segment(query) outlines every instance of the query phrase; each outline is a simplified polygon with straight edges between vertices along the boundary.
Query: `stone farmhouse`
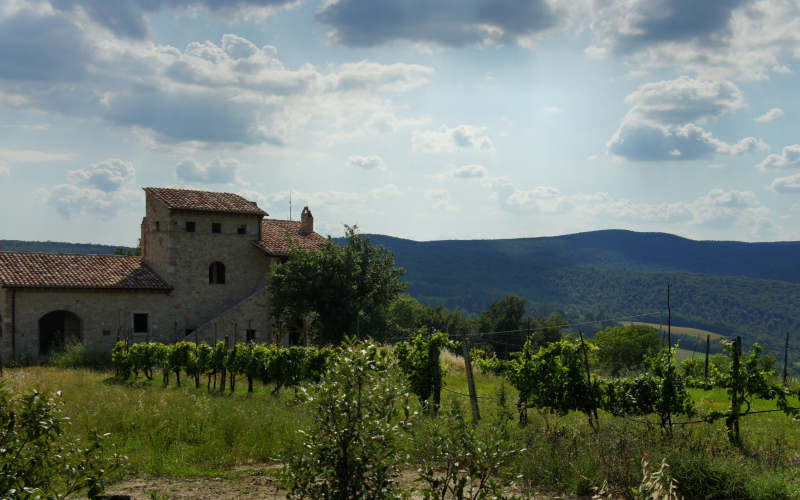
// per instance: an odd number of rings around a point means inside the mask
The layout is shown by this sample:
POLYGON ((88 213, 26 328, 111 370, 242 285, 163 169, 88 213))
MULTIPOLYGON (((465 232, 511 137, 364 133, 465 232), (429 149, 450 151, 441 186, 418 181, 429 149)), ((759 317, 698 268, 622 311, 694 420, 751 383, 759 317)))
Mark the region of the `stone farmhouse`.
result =
POLYGON ((49 254, 0 251, 0 355, 6 360, 14 356, 40 357, 70 341, 78 340, 98 349, 111 349, 117 339, 129 337, 134 341, 154 340, 171 343, 182 339, 212 341, 226 336, 238 340, 275 341, 270 314, 270 301, 266 286, 268 273, 272 267, 286 260, 292 248, 312 251, 320 249, 327 240, 313 230, 313 216, 306 206, 299 221, 273 220, 253 202, 231 193, 148 187, 144 189, 146 199, 146 214, 141 223, 141 256, 49 254))

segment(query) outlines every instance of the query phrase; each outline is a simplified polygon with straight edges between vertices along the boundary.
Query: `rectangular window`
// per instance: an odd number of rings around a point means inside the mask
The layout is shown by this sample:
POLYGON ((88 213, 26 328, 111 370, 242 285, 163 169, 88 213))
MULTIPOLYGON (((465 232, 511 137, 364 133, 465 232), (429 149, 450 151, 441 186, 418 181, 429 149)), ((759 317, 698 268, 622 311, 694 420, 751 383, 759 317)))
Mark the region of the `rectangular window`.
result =
POLYGON ((246 341, 249 342, 254 341, 256 332, 254 329, 247 329, 246 332, 246 341))
POLYGON ((111 334, 111 330, 107 329, 105 329, 102 331, 102 335, 105 336, 110 336, 111 334))
POLYGON ((237 230, 237 234, 244 235, 242 234, 247 234, 247 226, 243 224, 243 225, 238 226, 237 230))
POLYGON ((212 223, 212 233, 221 233, 221 223, 212 223))
POLYGON ((133 333, 135 334, 140 333, 144 334, 149 332, 149 313, 133 313, 133 333))
POLYGON ((160 222, 158 221, 156 221, 156 232, 159 232, 160 230, 160 222))
POLYGON ((191 221, 187 221, 185 224, 185 228, 186 232, 195 232, 195 222, 191 221))

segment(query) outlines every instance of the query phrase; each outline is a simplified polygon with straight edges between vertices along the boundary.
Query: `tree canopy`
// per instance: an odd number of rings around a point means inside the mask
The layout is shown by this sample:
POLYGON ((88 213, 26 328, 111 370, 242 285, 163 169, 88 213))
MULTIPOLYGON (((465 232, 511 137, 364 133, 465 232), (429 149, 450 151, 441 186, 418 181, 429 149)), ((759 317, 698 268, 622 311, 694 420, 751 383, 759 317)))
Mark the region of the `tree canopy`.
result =
POLYGON ((283 331, 287 331, 295 343, 307 332, 312 340, 322 344, 340 343, 347 336, 382 338, 387 334, 387 321, 389 306, 407 286, 401 280, 404 270, 396 266, 391 252, 381 247, 374 246, 366 236, 359 234, 356 227, 346 226, 346 242, 340 246, 329 240, 320 252, 307 252, 296 249, 291 252, 288 261, 274 268, 269 278, 268 286, 272 299, 272 311, 283 331))
POLYGON ((595 344, 599 347, 598 357, 600 362, 615 376, 625 369, 636 369, 645 366, 647 356, 656 353, 660 346, 660 338, 657 330, 651 327, 640 325, 631 325, 629 326, 613 326, 599 332, 594 337, 595 344))

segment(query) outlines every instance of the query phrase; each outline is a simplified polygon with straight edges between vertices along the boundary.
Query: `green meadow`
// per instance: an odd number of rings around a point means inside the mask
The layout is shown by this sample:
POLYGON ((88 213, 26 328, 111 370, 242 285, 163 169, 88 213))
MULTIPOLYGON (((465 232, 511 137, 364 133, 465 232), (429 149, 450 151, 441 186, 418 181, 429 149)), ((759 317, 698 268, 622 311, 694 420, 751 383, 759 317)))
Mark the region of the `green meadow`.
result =
MULTIPOLYGON (((277 397, 270 394, 272 388, 256 384, 255 393, 247 394, 246 383, 238 382, 236 393, 207 391, 204 378, 198 390, 191 380, 181 388, 161 385, 158 374, 152 382, 140 377, 137 381, 118 382, 111 372, 45 367, 7 369, 2 381, 14 392, 37 388, 44 391, 62 391, 66 414, 73 420, 68 432, 83 436, 92 429, 110 433, 112 442, 128 457, 128 464, 113 480, 155 477, 185 478, 204 477, 229 477, 241 466, 275 466, 299 450, 303 439, 298 431, 309 425, 313 416, 303 403, 296 401, 294 389, 284 389, 277 397)), ((741 449, 729 445, 723 422, 676 425, 671 437, 663 434, 654 419, 622 419, 601 413, 598 432, 593 431, 582 414, 548 415, 530 409, 527 427, 512 426, 511 439, 519 450, 506 472, 517 479, 519 491, 540 494, 590 495, 605 483, 620 495, 630 497, 642 478, 642 459, 657 466, 665 458, 682 491, 692 491, 691 498, 800 498, 800 424, 778 412, 742 417, 741 426, 744 445, 741 449)), ((478 425, 491 426, 502 412, 516 417, 516 394, 512 387, 496 376, 476 372, 476 384, 482 420, 478 425)), ((442 394, 442 406, 460 405, 469 416, 466 376, 460 358, 446 355, 443 359, 446 369, 445 390, 442 394)), ((728 407, 727 394, 722 390, 691 390, 700 412, 728 407)), ((414 440, 419 438, 414 426, 405 437, 409 451, 409 472, 417 469, 414 440)), ((753 410, 773 409, 775 403, 757 400, 753 410)), ((418 415, 416 424, 433 417, 418 415)))

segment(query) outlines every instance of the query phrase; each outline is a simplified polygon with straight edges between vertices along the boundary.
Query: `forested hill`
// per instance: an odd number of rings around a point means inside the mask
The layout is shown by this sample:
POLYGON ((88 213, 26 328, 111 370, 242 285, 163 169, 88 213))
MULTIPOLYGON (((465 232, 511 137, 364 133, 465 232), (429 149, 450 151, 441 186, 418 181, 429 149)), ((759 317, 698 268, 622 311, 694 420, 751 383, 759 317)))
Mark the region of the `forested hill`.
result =
MULTIPOLYGON (((786 330, 796 332, 795 337, 800 342, 800 242, 758 243, 695 241, 663 233, 640 233, 618 230, 607 230, 553 237, 495 240, 458 240, 419 242, 380 235, 370 235, 372 242, 394 251, 396 263, 405 268, 410 294, 424 303, 458 307, 472 313, 479 313, 493 300, 512 293, 527 298, 531 311, 539 314, 562 313, 572 322, 656 312, 643 320, 659 322, 666 307, 666 281, 672 284, 672 308, 674 324, 699 327, 728 335, 742 334, 747 343, 757 341, 778 355, 786 330)), ((87 244, 2 240, 2 250, 75 253, 112 253, 117 246, 87 244)))
POLYGON ((112 254, 118 248, 122 248, 133 252, 134 248, 88 243, 76 243, 45 241, 2 240, 0 240, 0 250, 9 251, 27 252, 50 253, 87 254, 112 254))
POLYGON ((608 230, 553 237, 495 240, 458 240, 419 242, 380 235, 370 235, 372 242, 394 251, 396 263, 405 268, 409 294, 426 303, 458 307, 477 313, 495 299, 511 293, 526 297, 533 311, 542 314, 561 312, 573 321, 588 320, 660 311, 646 319, 658 322, 666 308, 666 283, 671 281, 673 321, 677 324, 699 327, 729 335, 742 334, 747 342, 759 341, 774 352, 780 347, 786 331, 800 328, 800 242, 758 243, 695 241, 663 233, 640 233, 618 230, 608 230))
POLYGON ((420 242, 381 235, 369 235, 373 242, 393 250, 403 260, 435 259, 439 260, 484 258, 491 257, 508 262, 504 269, 516 264, 533 265, 550 268, 569 266, 586 266, 647 271, 677 271, 770 279, 800 283, 800 266, 796 264, 800 253, 800 242, 749 243, 729 241, 696 241, 665 233, 644 233, 622 230, 604 230, 552 237, 487 240, 451 240, 420 242))

